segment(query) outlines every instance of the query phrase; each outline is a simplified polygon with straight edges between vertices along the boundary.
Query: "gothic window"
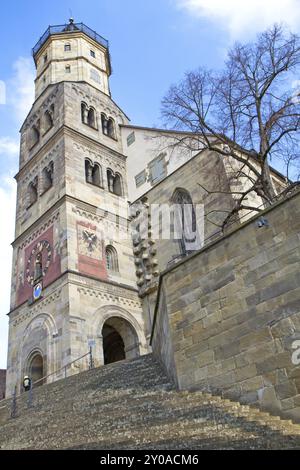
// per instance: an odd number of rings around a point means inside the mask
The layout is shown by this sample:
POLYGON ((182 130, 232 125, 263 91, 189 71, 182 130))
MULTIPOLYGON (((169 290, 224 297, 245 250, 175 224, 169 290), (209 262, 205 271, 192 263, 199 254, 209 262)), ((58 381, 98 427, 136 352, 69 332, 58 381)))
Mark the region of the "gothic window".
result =
POLYGON ((53 186, 53 178, 54 166, 53 162, 49 162, 51 163, 46 167, 44 168, 42 173, 43 187, 43 193, 45 192, 53 186))
POLYGON ((107 137, 115 138, 115 126, 114 121, 112 118, 108 118, 104 115, 106 114, 101 114, 102 131, 104 135, 109 136, 107 137))
POLYGON ((109 245, 106 248, 105 252, 106 258, 106 264, 108 271, 114 272, 118 272, 119 271, 118 260, 117 252, 115 248, 113 246, 109 245))
POLYGON ((182 255, 187 255, 191 250, 188 249, 188 244, 195 242, 196 238, 196 216, 192 199, 189 193, 184 189, 177 189, 174 193, 172 198, 172 202, 176 205, 174 215, 174 226, 178 241, 179 241, 180 251, 182 255))
POLYGON ((27 208, 28 208, 34 204, 37 201, 38 197, 38 179, 36 176, 35 179, 31 182, 30 183, 28 187, 27 200, 27 208))
POLYGON ((30 133, 30 149, 34 147, 39 141, 40 137, 40 133, 38 127, 35 125, 31 128, 30 133))
POLYGON ((122 188, 122 180, 120 175, 116 173, 116 175, 112 170, 108 169, 107 172, 107 174, 108 188, 110 192, 118 196, 122 196, 123 193, 122 188))
POLYGON ((102 187, 102 171, 101 166, 97 163, 93 164, 90 160, 86 159, 85 162, 85 172, 86 182, 87 182, 96 186, 101 187, 102 187))

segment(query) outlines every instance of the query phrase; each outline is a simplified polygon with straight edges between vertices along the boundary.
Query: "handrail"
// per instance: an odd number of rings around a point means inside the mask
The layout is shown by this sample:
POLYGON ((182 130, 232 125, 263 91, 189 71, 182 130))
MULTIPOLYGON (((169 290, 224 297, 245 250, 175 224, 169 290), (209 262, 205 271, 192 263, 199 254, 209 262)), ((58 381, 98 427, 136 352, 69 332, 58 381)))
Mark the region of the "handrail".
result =
POLYGON ((43 381, 51 376, 52 376, 63 370, 65 370, 65 378, 66 376, 66 369, 76 362, 84 358, 85 357, 90 356, 90 365, 91 367, 92 359, 92 355, 91 348, 87 353, 81 356, 70 362, 64 366, 45 376, 32 383, 32 387, 38 383, 43 381))
POLYGON ((109 44, 107 40, 100 35, 95 31, 90 28, 83 23, 74 23, 70 24, 65 24, 61 25, 49 26, 34 47, 33 46, 32 53, 34 57, 39 50, 44 44, 50 36, 63 33, 71 33, 82 32, 100 44, 107 49, 109 48, 109 44))

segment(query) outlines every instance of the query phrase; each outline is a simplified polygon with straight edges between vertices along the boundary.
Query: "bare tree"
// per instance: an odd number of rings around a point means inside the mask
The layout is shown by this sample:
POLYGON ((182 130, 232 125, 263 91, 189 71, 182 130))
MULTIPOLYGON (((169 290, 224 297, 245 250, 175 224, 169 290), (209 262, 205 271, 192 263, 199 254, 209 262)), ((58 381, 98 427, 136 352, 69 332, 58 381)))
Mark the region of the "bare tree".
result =
POLYGON ((178 135, 177 144, 189 147, 193 150, 206 148, 217 153, 225 161, 231 161, 235 170, 234 178, 248 180, 241 190, 235 191, 235 205, 226 216, 223 226, 229 221, 233 214, 243 209, 258 209, 246 203, 249 193, 256 193, 267 206, 276 201, 280 193, 282 197, 298 184, 297 177, 292 179, 291 170, 296 168, 299 161, 300 95, 292 86, 300 66, 300 41, 297 35, 286 32, 283 26, 275 25, 258 36, 255 43, 242 45, 237 42, 229 52, 223 71, 214 72, 203 69, 187 73, 180 84, 172 86, 162 102, 162 115, 167 125, 182 131, 189 131, 189 135, 178 135), (286 184, 280 189, 274 187, 270 165, 274 160, 282 170, 284 163, 287 173, 286 184))

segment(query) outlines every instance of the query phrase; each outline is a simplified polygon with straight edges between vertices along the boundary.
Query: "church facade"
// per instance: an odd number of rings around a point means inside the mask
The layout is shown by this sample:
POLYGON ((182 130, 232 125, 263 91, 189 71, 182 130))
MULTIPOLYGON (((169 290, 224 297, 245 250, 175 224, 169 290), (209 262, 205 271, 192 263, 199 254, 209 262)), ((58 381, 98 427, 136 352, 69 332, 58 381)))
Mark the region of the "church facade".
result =
MULTIPOLYGON (((7 397, 16 389, 21 392, 23 376, 27 374, 38 384, 52 381, 87 368, 87 352, 92 348, 94 365, 99 366, 126 358, 131 359, 150 352, 150 339, 159 275, 171 263, 183 255, 182 244, 169 240, 154 240, 150 221, 147 241, 139 233, 133 241, 129 235, 132 222, 136 221, 136 212, 130 210, 138 201, 145 207, 157 203, 187 203, 204 205, 205 211, 232 205, 234 196, 206 195, 198 183, 217 180, 218 184, 230 189, 229 170, 210 152, 186 152, 167 148, 163 141, 176 133, 133 126, 126 115, 112 99, 109 84, 111 69, 108 42, 86 26, 70 20, 68 25, 49 27, 32 51, 37 71, 35 83, 36 91, 35 101, 21 129, 19 172, 16 176, 18 186, 15 239, 13 243, 13 261, 7 373, 7 397)), ((204 239, 215 236, 215 224, 205 224, 204 239)), ((280 183, 280 176, 273 174, 274 179, 280 183)), ((261 206, 259 198, 254 203, 261 206)))

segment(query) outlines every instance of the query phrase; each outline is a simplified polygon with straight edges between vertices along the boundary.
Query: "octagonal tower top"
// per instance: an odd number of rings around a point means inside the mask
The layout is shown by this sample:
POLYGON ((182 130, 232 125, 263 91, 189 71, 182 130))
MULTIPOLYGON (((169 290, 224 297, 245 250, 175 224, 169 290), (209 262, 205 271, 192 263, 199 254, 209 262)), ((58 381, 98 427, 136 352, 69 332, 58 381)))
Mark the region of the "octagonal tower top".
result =
POLYGON ((110 95, 109 86, 109 77, 111 74, 111 67, 108 41, 83 23, 75 23, 72 17, 68 24, 63 25, 49 26, 45 32, 34 47, 32 51, 37 71, 37 75, 35 80, 36 92, 36 98, 41 94, 48 85, 64 81, 77 81, 86 82, 103 92, 110 95))

